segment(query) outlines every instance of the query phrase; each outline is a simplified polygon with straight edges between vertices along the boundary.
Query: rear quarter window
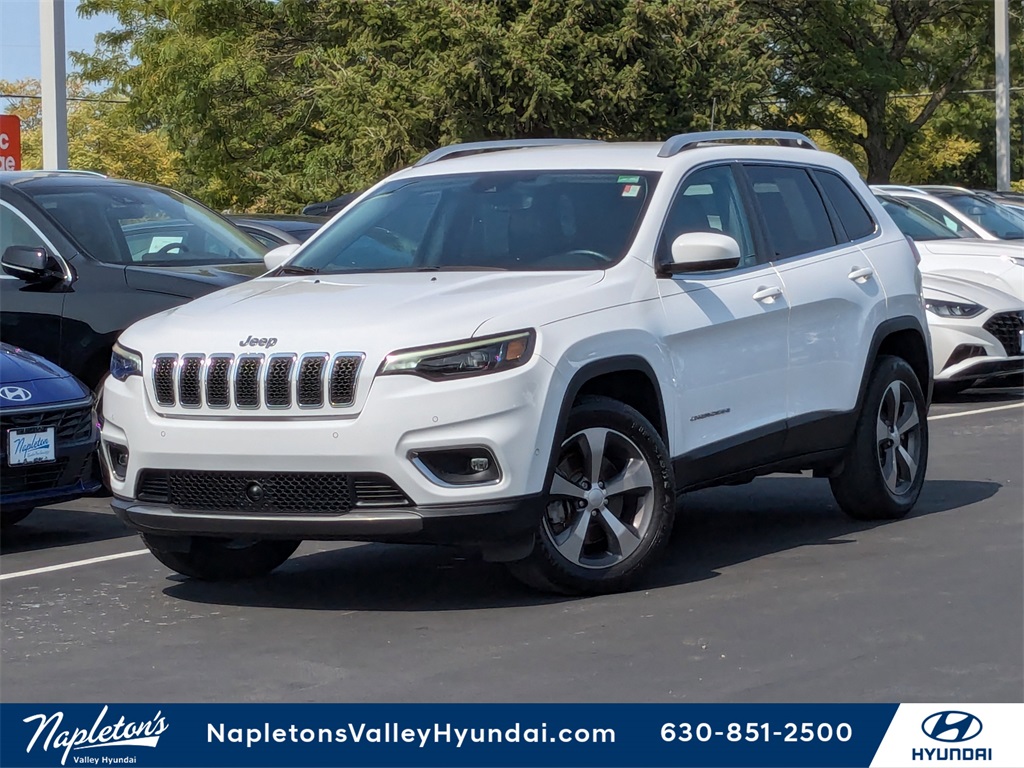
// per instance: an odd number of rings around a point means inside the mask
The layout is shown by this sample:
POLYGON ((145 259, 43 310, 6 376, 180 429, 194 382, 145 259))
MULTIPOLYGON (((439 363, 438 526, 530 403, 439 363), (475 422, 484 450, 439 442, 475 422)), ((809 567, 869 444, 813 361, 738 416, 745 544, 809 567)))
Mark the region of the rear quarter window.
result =
POLYGON ((835 174, 822 171, 814 171, 815 177, 834 208, 845 230, 847 237, 851 240, 857 240, 870 235, 876 231, 876 224, 860 198, 845 180, 835 174))

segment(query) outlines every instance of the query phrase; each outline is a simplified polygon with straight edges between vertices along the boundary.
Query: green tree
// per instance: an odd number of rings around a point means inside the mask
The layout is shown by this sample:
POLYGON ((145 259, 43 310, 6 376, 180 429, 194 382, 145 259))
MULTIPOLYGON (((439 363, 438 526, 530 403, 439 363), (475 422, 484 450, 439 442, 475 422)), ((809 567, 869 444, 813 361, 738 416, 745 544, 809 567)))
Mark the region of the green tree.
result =
POLYGON ((781 103, 782 122, 804 130, 818 129, 827 134, 838 148, 848 151, 857 146, 865 153, 867 179, 873 183, 887 182, 900 158, 950 95, 967 82, 989 50, 994 19, 990 0, 843 0, 820 2, 813 0, 749 0, 746 12, 769 23, 762 49, 781 60, 773 76, 775 96, 781 103), (904 94, 925 94, 923 99, 896 98, 904 94), (846 118, 850 112, 860 120, 852 122, 846 118))
MULTIPOLYGON (((76 99, 68 102, 69 167, 82 170, 92 170, 114 177, 130 179, 174 187, 180 181, 180 156, 169 147, 166 136, 157 130, 140 130, 129 114, 126 104, 107 99, 106 94, 90 92, 78 79, 69 80, 69 95, 76 99)), ((37 80, 0 81, 0 92, 25 96, 9 99, 5 111, 20 116, 22 123, 22 168, 27 169, 42 168, 42 140, 40 86, 37 80)))
POLYGON ((670 133, 708 127, 713 103, 717 125, 745 126, 747 111, 767 86, 774 58, 754 55, 752 48, 764 26, 742 15, 742 0, 402 0, 84 0, 82 11, 115 13, 121 28, 101 37, 98 53, 78 59, 89 80, 112 82, 140 123, 161 125, 185 160, 186 186, 217 207, 284 209, 363 187, 439 146, 457 141, 509 137, 662 138, 670 133))

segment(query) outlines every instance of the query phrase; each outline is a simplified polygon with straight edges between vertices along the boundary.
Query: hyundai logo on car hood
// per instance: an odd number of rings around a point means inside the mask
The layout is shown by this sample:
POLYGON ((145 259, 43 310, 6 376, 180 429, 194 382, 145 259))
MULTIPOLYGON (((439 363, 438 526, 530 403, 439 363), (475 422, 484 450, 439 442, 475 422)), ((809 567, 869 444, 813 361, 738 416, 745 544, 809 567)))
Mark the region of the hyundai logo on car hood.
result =
POLYGON ((4 386, 0 388, 0 399, 7 400, 13 402, 25 402, 31 399, 32 395, 30 391, 24 388, 17 386, 4 386))

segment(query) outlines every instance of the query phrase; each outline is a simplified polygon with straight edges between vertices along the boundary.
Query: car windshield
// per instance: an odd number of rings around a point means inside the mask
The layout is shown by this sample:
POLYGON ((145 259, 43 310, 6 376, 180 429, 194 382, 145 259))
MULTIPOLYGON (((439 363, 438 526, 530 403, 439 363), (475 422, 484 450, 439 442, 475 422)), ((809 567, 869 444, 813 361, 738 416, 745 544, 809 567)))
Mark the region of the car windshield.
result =
POLYGON ((86 183, 72 187, 51 187, 35 190, 26 189, 36 202, 47 211, 86 253, 99 261, 117 264, 168 265, 195 265, 261 261, 266 248, 208 209, 180 195, 163 189, 129 184, 107 183, 86 183))
POLYGON ((881 204, 897 226, 904 234, 916 241, 951 239, 960 239, 961 236, 947 228, 942 222, 907 204, 893 198, 879 197, 881 204))
POLYGON ((997 237, 1003 239, 1024 239, 1024 216, 979 196, 964 194, 949 194, 942 196, 944 200, 985 229, 997 237))
POLYGON ((539 271, 605 269, 627 253, 658 176, 652 173, 609 171, 518 171, 436 176, 393 181, 347 209, 344 215, 313 239, 282 271, 331 274, 386 271, 483 270, 539 271))

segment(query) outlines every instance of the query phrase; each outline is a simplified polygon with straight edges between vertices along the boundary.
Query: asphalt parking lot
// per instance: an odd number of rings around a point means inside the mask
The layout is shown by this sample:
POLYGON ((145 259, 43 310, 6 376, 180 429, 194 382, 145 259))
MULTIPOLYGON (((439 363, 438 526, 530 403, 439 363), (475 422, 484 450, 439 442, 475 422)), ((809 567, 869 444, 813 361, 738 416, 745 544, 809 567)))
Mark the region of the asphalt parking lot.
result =
POLYGON ((104 499, 91 499, 37 511, 0 540, 2 617, 0 685, 4 702, 268 701, 421 702, 683 702, 896 701, 1020 702, 1024 690, 1024 398, 1020 389, 977 391, 932 407, 929 478, 917 509, 905 520, 875 525, 848 521, 833 503, 826 481, 779 475, 685 496, 668 556, 641 591, 582 600, 533 595, 496 566, 452 550, 398 546, 307 543, 269 578, 243 583, 207 584, 185 580, 162 567, 114 517, 104 499))

